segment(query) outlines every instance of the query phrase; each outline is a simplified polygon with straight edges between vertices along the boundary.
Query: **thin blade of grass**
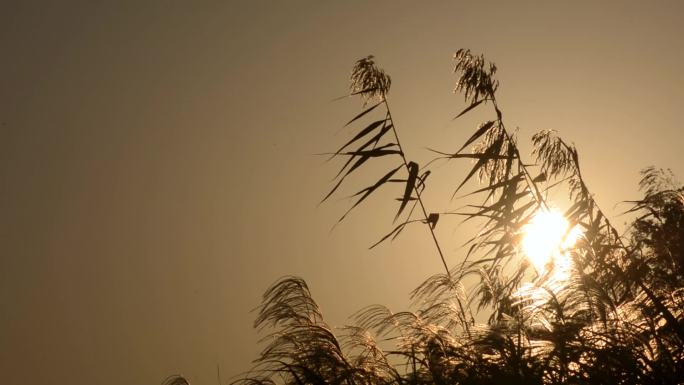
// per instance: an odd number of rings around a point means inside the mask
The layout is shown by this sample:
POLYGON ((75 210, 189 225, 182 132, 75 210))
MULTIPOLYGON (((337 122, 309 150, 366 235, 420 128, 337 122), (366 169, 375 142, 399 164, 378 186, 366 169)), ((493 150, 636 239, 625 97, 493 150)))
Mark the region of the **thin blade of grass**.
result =
POLYGON ((404 165, 402 164, 389 172, 381 178, 374 184, 354 194, 356 196, 363 194, 354 204, 338 221, 338 223, 342 221, 350 212, 362 202, 378 188, 384 184, 404 165))
POLYGON ((362 112, 357 115, 344 125, 344 127, 348 126, 349 125, 355 121, 359 119, 367 114, 372 111, 381 104, 383 103, 382 101, 368 108, 362 112))
POLYGON ((488 121, 481 126, 463 145, 456 153, 460 153, 461 151, 480 137, 486 132, 493 126, 495 122, 493 121, 488 121))
POLYGON ((409 221, 403 222, 395 227, 395 228, 384 236, 378 241, 368 248, 372 249, 379 245, 386 240, 396 234, 400 233, 406 225, 410 224, 411 223, 417 222, 417 220, 411 220, 413 221, 409 221))
POLYGON ((465 109, 455 117, 451 120, 454 120, 458 118, 476 107, 484 101, 484 98, 473 103, 465 109))
POLYGON ((372 132, 373 130, 386 122, 386 119, 375 121, 371 123, 346 143, 337 150, 332 156, 338 155, 343 150, 350 145, 356 141, 362 138, 372 132))
POLYGON ((359 156, 358 160, 344 174, 333 188, 323 199, 321 203, 328 199, 341 185, 345 178, 371 158, 376 157, 402 153, 398 150, 386 150, 390 147, 395 146, 395 144, 391 143, 371 150, 364 150, 347 153, 343 153, 343 155, 351 155, 350 159, 343 167, 338 174, 338 176, 342 173, 347 166, 355 157, 359 156))

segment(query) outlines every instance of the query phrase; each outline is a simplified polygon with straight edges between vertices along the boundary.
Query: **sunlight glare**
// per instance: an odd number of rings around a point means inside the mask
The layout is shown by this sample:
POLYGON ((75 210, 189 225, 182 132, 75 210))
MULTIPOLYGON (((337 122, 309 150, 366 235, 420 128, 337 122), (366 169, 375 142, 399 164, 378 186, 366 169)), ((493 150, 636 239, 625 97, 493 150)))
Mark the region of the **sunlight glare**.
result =
POLYGON ((540 274, 546 270, 547 265, 551 262, 560 270, 564 270, 570 267, 570 259, 566 251, 573 246, 581 234, 581 230, 576 226, 570 231, 568 231, 569 223, 557 209, 539 211, 533 218, 524 228, 524 235, 522 243, 523 250, 536 269, 540 274))

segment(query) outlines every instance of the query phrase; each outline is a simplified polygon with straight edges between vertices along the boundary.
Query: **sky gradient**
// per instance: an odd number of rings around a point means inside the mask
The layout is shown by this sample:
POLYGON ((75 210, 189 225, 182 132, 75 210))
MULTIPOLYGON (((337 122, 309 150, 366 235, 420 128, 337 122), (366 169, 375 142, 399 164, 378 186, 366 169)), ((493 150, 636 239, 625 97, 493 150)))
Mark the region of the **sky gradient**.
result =
MULTIPOLYGON (((421 164, 431 158, 426 146, 455 151, 484 114, 452 122, 451 118, 464 108, 462 97, 453 94, 452 53, 462 47, 483 53, 499 66, 499 100, 508 127, 517 127, 522 149, 529 151, 529 138, 539 129, 553 128, 578 147, 585 177, 601 205, 621 224, 619 201, 637 198, 638 170, 650 165, 671 169, 684 179, 681 120, 684 52, 684 3, 677 1, 551 2, 269 1, 191 3, 17 2, 4 6, 0 19, 0 193, 0 371, 8 384, 158 384, 168 374, 183 373, 195 384, 215 384, 218 364, 224 383, 248 367, 259 351, 258 336, 251 326, 262 292, 281 275, 304 276, 331 325, 342 325, 354 311, 376 302, 405 310, 409 291, 442 268, 425 231, 408 230, 394 243, 369 251, 367 247, 390 229, 396 204, 389 199, 372 199, 331 232, 330 228, 350 205, 345 199, 316 206, 329 188, 337 166, 313 154, 333 150, 347 134, 339 129, 361 108, 355 100, 331 101, 347 91, 349 71, 356 59, 372 54, 394 80, 389 98, 406 152, 421 164)), ((447 199, 469 164, 438 168, 446 177, 437 180, 427 199, 432 208, 458 207, 447 199)), ((447 261, 455 265, 468 234, 463 228, 442 226, 438 231, 448 240, 447 261)))

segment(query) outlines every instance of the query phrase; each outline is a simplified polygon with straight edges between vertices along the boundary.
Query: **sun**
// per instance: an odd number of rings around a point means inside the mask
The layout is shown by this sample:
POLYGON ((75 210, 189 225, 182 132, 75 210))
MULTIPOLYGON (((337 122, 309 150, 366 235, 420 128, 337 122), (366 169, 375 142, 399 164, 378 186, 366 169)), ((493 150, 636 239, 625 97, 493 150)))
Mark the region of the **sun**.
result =
POLYGON ((561 270, 568 267, 571 262, 567 252, 575 243, 582 233, 578 226, 570 230, 568 222, 561 212, 555 209, 539 210, 529 223, 523 227, 524 235, 522 242, 522 248, 527 257, 534 266, 537 272, 541 274, 547 270, 549 266, 553 266, 561 270))

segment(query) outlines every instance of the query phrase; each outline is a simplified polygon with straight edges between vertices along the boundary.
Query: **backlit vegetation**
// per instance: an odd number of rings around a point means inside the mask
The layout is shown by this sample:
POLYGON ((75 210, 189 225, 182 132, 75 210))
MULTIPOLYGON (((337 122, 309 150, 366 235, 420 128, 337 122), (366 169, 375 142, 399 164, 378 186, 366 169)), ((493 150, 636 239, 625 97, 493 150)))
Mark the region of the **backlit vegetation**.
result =
POLYGON ((684 382, 684 190, 668 171, 650 167, 642 171, 642 200, 629 202, 630 224, 620 234, 596 202, 584 178, 576 148, 559 137, 554 131, 542 131, 532 137, 533 154, 523 157, 514 134, 506 128, 497 97, 496 66, 464 49, 454 55, 457 92, 464 96, 466 106, 456 117, 477 109, 491 109, 491 118, 476 126, 466 141, 454 149, 436 149, 436 159, 460 159, 471 162, 467 173, 451 188, 455 197, 473 179, 481 185, 469 194, 479 202, 458 213, 430 211, 421 195, 428 186, 431 164, 421 166, 406 155, 387 99, 391 81, 370 56, 356 62, 351 75, 350 96, 362 98, 363 110, 346 124, 356 128, 355 135, 330 155, 341 160, 337 180, 324 200, 336 194, 349 176, 381 158, 395 161, 373 184, 359 188, 342 222, 351 211, 366 208, 365 199, 381 190, 393 190, 399 197, 393 226, 374 246, 396 239, 407 226, 424 226, 434 242, 435 256, 445 267, 412 292, 414 310, 396 312, 378 304, 357 312, 354 323, 336 335, 325 321, 304 280, 296 277, 284 277, 266 291, 254 326, 269 336, 253 370, 234 383, 241 385, 372 384, 672 384, 684 382), (435 229, 446 214, 455 214, 469 220, 479 220, 482 226, 460 256, 448 256, 458 264, 449 267, 435 229), (562 214, 547 198, 553 191, 566 189, 571 200, 562 214), (490 314, 481 323, 476 321, 478 311, 490 314), (535 228, 559 230, 540 236, 535 228))

